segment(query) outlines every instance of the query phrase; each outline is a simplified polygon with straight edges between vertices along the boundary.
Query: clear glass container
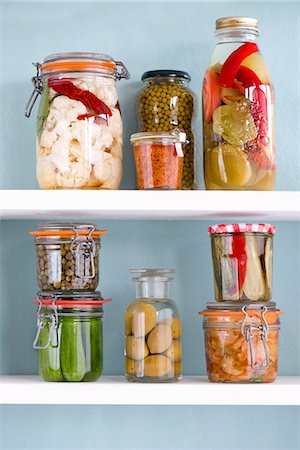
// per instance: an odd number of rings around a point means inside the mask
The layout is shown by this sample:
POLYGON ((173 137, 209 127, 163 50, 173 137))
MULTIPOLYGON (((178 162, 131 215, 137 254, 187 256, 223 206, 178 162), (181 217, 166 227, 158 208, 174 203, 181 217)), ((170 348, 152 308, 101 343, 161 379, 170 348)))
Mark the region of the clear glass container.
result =
POLYGON ((272 278, 273 256, 273 236, 275 229, 274 225, 264 224, 217 224, 208 228, 211 238, 211 246, 214 276, 215 298, 218 302, 229 301, 238 301, 264 302, 272 299, 272 278))
POLYGON ((170 132, 144 132, 133 134, 131 138, 134 148, 138 189, 172 190, 181 188, 183 167, 184 163, 186 143, 186 134, 177 129, 170 132))
POLYGON ((248 383, 253 382, 269 383, 275 380, 277 376, 278 360, 278 345, 280 325, 279 315, 283 312, 276 309, 276 303, 247 304, 207 303, 207 309, 199 313, 204 316, 203 329, 204 327, 207 372, 209 381, 214 382, 248 383))
POLYGON ((197 151, 193 132, 198 104, 196 96, 190 88, 189 85, 191 79, 190 75, 186 72, 174 70, 153 70, 144 73, 141 78, 144 83, 144 87, 137 97, 136 102, 136 108, 138 120, 139 130, 146 132, 164 132, 171 131, 175 128, 180 128, 186 133, 188 142, 185 151, 185 156, 183 164, 182 189, 198 189, 198 170, 197 151))
POLYGON ((39 288, 44 291, 60 290, 58 291, 80 290, 95 291, 99 281, 99 266, 100 236, 108 231, 104 230, 97 230, 95 224, 89 223, 45 223, 39 225, 38 230, 29 233, 35 236, 35 244, 37 259, 37 277, 39 288))
POLYGON ((203 104, 203 134, 204 172, 206 189, 219 190, 273 190, 275 185, 276 165, 275 142, 274 103, 274 92, 269 72, 256 41, 259 33, 256 19, 241 17, 231 17, 216 20, 216 34, 217 44, 204 78, 202 94, 203 104))
POLYGON ((103 300, 100 292, 84 293, 74 291, 69 293, 39 292, 35 301, 38 305, 37 318, 37 333, 32 347, 38 350, 39 360, 39 374, 46 381, 66 381, 70 382, 95 381, 101 376, 103 364, 103 334, 102 327, 103 309, 102 304, 110 300, 103 300))
POLYGON ((37 120, 36 155, 36 168, 37 178, 41 189, 118 189, 120 185, 122 176, 122 143, 123 129, 116 85, 116 80, 130 77, 123 63, 114 61, 110 56, 96 53, 62 53, 47 56, 42 64, 36 64, 37 70, 37 76, 33 78, 34 91, 26 108, 25 114, 28 118, 37 97, 41 94, 37 120), (117 70, 121 66, 121 73, 117 70))
POLYGON ((136 288, 136 298, 127 308, 125 314, 125 374, 128 381, 149 382, 175 382, 182 378, 181 320, 177 306, 169 297, 169 288, 174 270, 166 269, 133 269, 131 271, 136 288))

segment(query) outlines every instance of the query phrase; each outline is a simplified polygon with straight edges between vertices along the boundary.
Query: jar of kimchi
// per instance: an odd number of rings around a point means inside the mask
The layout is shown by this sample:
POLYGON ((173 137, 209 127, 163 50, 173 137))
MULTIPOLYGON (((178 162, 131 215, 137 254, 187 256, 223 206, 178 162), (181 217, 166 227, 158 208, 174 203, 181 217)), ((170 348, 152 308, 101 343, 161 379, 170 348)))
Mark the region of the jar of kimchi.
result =
POLYGON ((110 56, 101 54, 76 52, 50 55, 45 58, 42 64, 36 63, 37 75, 33 78, 34 90, 26 108, 25 115, 29 117, 34 104, 40 93, 41 97, 37 120, 36 154, 37 162, 36 171, 39 184, 42 189, 118 189, 122 179, 122 140, 123 128, 116 87, 116 80, 123 78, 129 79, 129 74, 123 63, 114 61, 110 56))
POLYGON ((280 323, 279 316, 283 312, 277 309, 274 302, 249 304, 207 303, 207 309, 199 313, 204 316, 203 329, 204 327, 207 373, 210 382, 232 382, 236 383, 243 382, 272 382, 276 379, 278 362, 278 346, 280 323))
POLYGON ((217 44, 203 81, 203 135, 204 173, 206 189, 219 190, 274 190, 276 167, 275 159, 274 112, 274 93, 269 71, 256 42, 259 32, 256 19, 244 17, 228 17, 216 20, 216 34, 217 44))

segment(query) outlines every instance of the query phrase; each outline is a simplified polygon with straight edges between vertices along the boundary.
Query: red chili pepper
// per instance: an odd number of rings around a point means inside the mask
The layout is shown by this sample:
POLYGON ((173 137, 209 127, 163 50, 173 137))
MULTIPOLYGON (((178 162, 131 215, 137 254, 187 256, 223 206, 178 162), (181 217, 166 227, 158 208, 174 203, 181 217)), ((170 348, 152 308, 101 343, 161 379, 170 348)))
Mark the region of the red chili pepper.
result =
POLYGON ((236 79, 241 82, 245 88, 247 88, 254 85, 258 86, 262 84, 261 81, 255 73, 254 71, 253 71, 249 68, 244 66, 240 66, 236 75, 236 79))
POLYGON ((99 99, 99 98, 89 91, 80 89, 76 86, 68 79, 53 79, 53 78, 48 81, 48 86, 53 89, 60 94, 64 95, 71 99, 79 101, 85 105, 89 109, 93 111, 98 114, 104 114, 109 116, 113 115, 111 111, 104 102, 99 99))
POLYGON ((238 282, 235 290, 230 294, 233 295, 240 291, 242 289, 246 275, 247 261, 247 255, 245 247, 246 245, 246 240, 245 236, 241 234, 236 235, 232 236, 232 250, 231 257, 236 259, 237 263, 238 271, 238 282))
POLYGON ((89 117, 94 117, 94 123, 98 124, 99 126, 101 123, 101 121, 105 121, 107 124, 107 120, 106 119, 101 117, 98 115, 93 114, 89 113, 85 114, 84 114, 77 116, 78 121, 79 120, 83 120, 91 118, 89 117))
POLYGON ((257 44, 251 42, 247 42, 230 54, 226 61, 224 63, 221 70, 219 78, 219 83, 221 87, 225 87, 229 88, 232 87, 232 84, 243 61, 246 58, 252 54, 259 51, 257 44))

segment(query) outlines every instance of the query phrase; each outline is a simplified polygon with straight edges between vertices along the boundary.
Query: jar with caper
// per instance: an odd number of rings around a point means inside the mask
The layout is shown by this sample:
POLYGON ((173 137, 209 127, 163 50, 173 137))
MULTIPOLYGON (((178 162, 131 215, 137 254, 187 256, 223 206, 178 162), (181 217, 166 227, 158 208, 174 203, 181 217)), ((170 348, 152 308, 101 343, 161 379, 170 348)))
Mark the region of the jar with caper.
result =
POLYGON ((37 265, 37 271, 38 285, 42 291, 61 291, 78 290, 95 291, 98 285, 99 279, 99 266, 100 236, 108 231, 104 230, 97 230, 95 224, 87 223, 46 223, 38 225, 38 230, 30 233, 35 236, 36 243, 37 265))
POLYGON ((196 96, 190 88, 189 83, 191 79, 190 75, 186 72, 174 70, 155 70, 146 72, 142 76, 142 80, 145 84, 144 88, 138 95, 136 101, 136 108, 139 127, 139 130, 146 132, 171 131, 175 128, 179 128, 186 133, 188 143, 185 148, 185 154, 183 166, 183 173, 181 187, 183 189, 194 189, 198 187, 197 154, 193 132, 197 99, 196 96))

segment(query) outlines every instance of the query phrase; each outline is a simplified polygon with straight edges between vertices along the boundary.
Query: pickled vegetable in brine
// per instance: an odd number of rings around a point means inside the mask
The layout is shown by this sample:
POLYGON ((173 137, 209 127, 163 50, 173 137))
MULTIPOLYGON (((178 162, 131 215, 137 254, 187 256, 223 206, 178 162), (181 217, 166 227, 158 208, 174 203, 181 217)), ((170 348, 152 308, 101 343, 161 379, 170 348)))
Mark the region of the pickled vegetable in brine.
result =
POLYGON ((220 39, 204 77, 203 86, 203 141, 205 185, 207 189, 248 190, 270 190, 274 189, 276 167, 275 160, 274 117, 274 98, 273 89, 268 69, 255 42, 247 41, 247 37, 240 29, 238 38, 232 43, 229 38, 220 39))

